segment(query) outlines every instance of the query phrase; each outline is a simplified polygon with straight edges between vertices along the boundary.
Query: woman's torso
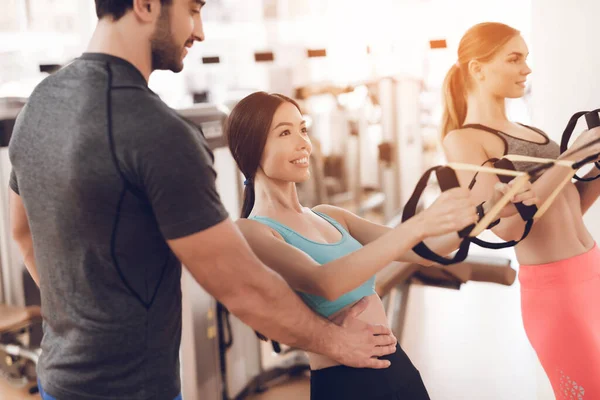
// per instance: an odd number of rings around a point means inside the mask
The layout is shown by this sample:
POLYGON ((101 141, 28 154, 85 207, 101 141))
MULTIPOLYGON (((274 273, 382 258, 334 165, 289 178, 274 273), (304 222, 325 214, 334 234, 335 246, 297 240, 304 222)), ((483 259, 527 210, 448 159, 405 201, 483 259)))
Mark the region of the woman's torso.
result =
MULTIPOLYGON (((373 294, 366 297, 368 303, 366 309, 356 319, 367 324, 388 326, 388 322, 383 304, 381 300, 377 294, 373 294)), ((308 352, 311 369, 315 370, 329 367, 339 365, 339 363, 323 355, 308 352)), ((352 306, 351 304, 327 318, 333 320, 336 316, 352 306)))
MULTIPOLYGON (((516 246, 515 250, 519 263, 525 265, 545 264, 570 258, 585 252, 593 246, 594 241, 584 224, 581 210, 579 193, 573 183, 568 183, 561 191, 548 210, 540 220, 536 221, 528 237, 516 246)), ((483 125, 464 125, 468 127, 483 130, 491 134, 482 136, 482 144, 489 158, 500 158, 504 155, 509 154, 523 155, 535 157, 556 159, 560 154, 560 149, 558 144, 550 139, 542 132, 534 128, 518 125, 512 125, 501 130, 491 128, 483 125)), ((520 162, 514 162, 516 170, 525 170, 535 164, 520 162)))
MULTIPOLYGON (((262 216, 250 218, 259 222, 264 223, 274 230, 289 244, 304 251, 319 263, 323 264, 333 259, 341 257, 347 254, 349 249, 357 249, 361 246, 348 232, 347 227, 329 216, 308 211, 299 219, 271 214, 267 217, 262 216), (344 243, 347 249, 340 251, 335 247, 341 245, 345 238, 348 241, 354 241, 354 248, 351 243, 344 243)), ((364 283, 360 292, 358 287, 355 293, 366 293, 367 307, 356 319, 369 324, 378 324, 387 326, 387 319, 383 305, 378 295, 372 290, 365 291, 365 285, 371 287, 374 281, 364 283)), ((323 355, 314 353, 308 353, 311 369, 315 370, 340 365, 335 361, 323 355)), ((328 308, 328 304, 323 304, 324 299, 314 296, 299 293, 308 306, 321 313, 328 308)), ((363 295, 352 297, 352 292, 343 296, 350 296, 347 301, 352 301, 325 318, 332 320, 356 303, 363 295)))

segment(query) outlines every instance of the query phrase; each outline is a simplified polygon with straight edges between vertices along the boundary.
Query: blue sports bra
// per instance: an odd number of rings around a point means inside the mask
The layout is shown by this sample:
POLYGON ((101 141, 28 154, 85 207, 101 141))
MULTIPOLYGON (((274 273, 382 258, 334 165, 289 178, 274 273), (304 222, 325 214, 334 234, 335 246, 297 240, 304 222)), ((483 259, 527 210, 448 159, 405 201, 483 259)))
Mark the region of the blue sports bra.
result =
MULTIPOLYGON (((315 242, 305 237, 288 227, 268 217, 256 216, 249 218, 269 226, 280 234, 287 243, 301 250, 310 256, 318 263, 322 265, 346 255, 361 248, 363 246, 355 239, 336 221, 325 214, 314 211, 312 211, 330 223, 342 234, 342 238, 337 243, 329 244, 315 242)), ((375 294, 375 275, 367 281, 355 289, 343 295, 334 301, 330 301, 320 296, 299 292, 298 293, 305 303, 316 312, 325 317, 328 317, 350 304, 354 303, 363 297, 375 294)))

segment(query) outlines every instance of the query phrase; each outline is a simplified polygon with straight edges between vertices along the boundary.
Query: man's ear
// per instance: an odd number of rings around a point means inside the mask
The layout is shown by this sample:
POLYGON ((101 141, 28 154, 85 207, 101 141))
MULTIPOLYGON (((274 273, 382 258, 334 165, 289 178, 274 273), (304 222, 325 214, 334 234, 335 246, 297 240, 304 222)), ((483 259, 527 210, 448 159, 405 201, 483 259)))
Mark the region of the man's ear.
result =
POLYGON ((155 21, 159 17, 161 10, 161 4, 160 0, 133 0, 133 12, 138 19, 144 22, 151 22, 155 21))

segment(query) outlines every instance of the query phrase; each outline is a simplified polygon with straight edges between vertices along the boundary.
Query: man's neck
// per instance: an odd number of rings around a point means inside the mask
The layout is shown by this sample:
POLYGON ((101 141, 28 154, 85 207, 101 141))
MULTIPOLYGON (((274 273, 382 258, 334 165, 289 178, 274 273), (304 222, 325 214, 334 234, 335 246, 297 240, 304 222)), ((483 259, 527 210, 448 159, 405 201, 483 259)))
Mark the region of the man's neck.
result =
POLYGON ((152 69, 151 52, 149 40, 142 34, 131 28, 131 24, 127 24, 124 19, 129 17, 126 15, 121 20, 114 22, 104 19, 99 21, 94 32, 87 48, 87 52, 94 52, 107 54, 124 59, 136 67, 148 82, 152 69))

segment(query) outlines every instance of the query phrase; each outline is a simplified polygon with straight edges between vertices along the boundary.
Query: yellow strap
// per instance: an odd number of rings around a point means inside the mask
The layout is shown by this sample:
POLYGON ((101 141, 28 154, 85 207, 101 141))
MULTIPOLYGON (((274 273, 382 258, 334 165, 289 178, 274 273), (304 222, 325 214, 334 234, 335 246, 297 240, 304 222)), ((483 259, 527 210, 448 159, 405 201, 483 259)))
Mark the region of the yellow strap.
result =
POLYGON ((547 163, 551 162, 555 164, 571 168, 575 162, 566 160, 558 160, 546 158, 540 158, 527 156, 517 155, 510 155, 510 154, 503 157, 511 161, 520 162, 531 162, 540 164, 543 163, 547 163))
POLYGON ((471 237, 476 237, 490 225, 495 220, 502 210, 510 201, 522 188, 529 180, 530 176, 525 172, 503 169, 479 166, 471 164, 459 163, 451 163, 447 165, 455 170, 470 171, 488 173, 498 175, 515 176, 515 182, 511 188, 499 201, 495 203, 485 216, 478 222, 469 235, 471 237))
POLYGON ((538 210, 534 216, 534 220, 540 219, 550 207, 560 192, 572 179, 576 172, 572 167, 575 162, 566 160, 556 160, 545 158, 541 158, 518 155, 507 155, 503 156, 511 161, 531 162, 541 164, 551 162, 555 164, 569 168, 570 170, 568 174, 564 178, 555 188, 553 192, 548 197, 544 203, 538 207, 538 210))
MULTIPOLYGON (((509 203, 511 198, 525 185, 529 178, 529 174, 522 171, 517 171, 480 166, 463 163, 449 163, 448 166, 456 170, 470 171, 475 172, 490 173, 498 175, 513 176, 518 179, 513 185, 512 189, 503 196, 488 212, 472 231, 470 235, 472 237, 476 236, 484 230, 490 223, 494 221, 503 208, 509 203)), ((572 179, 576 172, 572 167, 575 162, 566 160, 558 160, 510 154, 503 157, 511 161, 518 162, 528 162, 542 164, 551 162, 555 164, 569 168, 569 172, 548 197, 544 203, 538 207, 538 210, 534 216, 534 220, 540 219, 550 207, 560 192, 572 179)))
POLYGON ((526 175, 515 178, 515 182, 509 191, 497 202, 496 202, 488 212, 475 227, 471 233, 472 238, 473 237, 478 235, 490 225, 497 217, 503 209, 510 201, 525 185, 529 180, 529 175, 526 175))
POLYGON ((448 166, 455 170, 459 170, 477 172, 481 172, 495 174, 517 177, 525 175, 529 176, 526 172, 495 168, 491 167, 480 166, 471 164, 463 163, 449 163, 448 166))
POLYGON ((562 181, 549 196, 543 204, 539 207, 534 217, 534 220, 537 220, 541 218, 549 208, 562 189, 566 186, 567 183, 571 182, 572 179, 576 172, 575 170, 571 170, 565 177, 562 181))

